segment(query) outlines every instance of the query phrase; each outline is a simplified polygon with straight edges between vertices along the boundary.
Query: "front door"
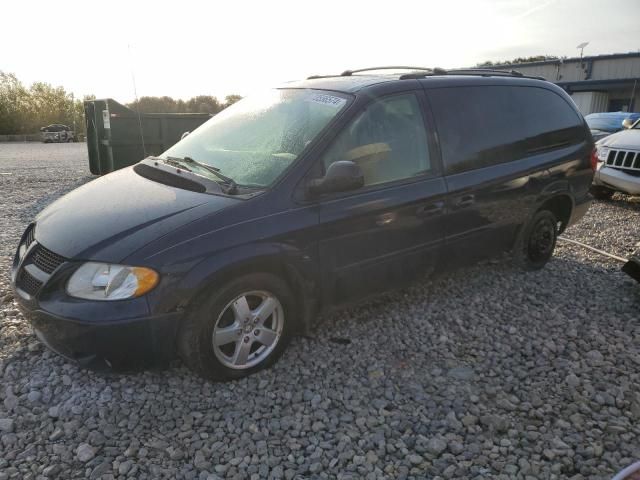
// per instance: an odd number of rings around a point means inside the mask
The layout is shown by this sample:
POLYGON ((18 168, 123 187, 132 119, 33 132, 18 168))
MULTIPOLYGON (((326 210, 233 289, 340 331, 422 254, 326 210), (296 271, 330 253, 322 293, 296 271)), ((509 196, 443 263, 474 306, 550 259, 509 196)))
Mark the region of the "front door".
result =
POLYGON ((434 266, 444 237, 443 225, 446 185, 430 153, 430 140, 422 113, 420 92, 391 95, 371 102, 348 125, 324 154, 321 160, 325 168, 334 161, 351 160, 359 164, 364 173, 365 185, 359 190, 319 199, 320 237, 318 241, 324 303, 340 303, 403 284, 434 266))

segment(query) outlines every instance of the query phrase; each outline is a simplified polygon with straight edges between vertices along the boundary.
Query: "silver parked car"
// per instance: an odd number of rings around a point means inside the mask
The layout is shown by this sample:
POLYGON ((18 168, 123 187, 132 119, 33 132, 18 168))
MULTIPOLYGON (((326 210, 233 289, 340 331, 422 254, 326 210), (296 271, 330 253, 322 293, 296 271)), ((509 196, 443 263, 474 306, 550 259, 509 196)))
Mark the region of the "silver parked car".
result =
POLYGON ((75 133, 69 126, 61 124, 53 124, 46 127, 42 127, 41 130, 42 141, 45 143, 66 143, 75 141, 75 133))
POLYGON ((596 143, 598 163, 591 192, 596 198, 603 199, 610 198, 616 191, 634 195, 640 195, 640 120, 636 120, 635 123, 625 122, 625 129, 601 139, 596 143))

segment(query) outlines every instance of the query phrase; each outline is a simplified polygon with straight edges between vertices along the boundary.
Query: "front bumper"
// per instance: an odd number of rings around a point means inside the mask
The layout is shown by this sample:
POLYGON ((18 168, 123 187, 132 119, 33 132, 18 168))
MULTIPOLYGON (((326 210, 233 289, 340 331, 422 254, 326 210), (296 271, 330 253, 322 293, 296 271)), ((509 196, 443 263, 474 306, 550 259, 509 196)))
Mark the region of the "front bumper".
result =
POLYGON ((609 167, 603 164, 602 164, 595 173, 594 180, 594 185, 607 187, 617 191, 629 194, 636 195, 640 194, 640 176, 635 176, 627 173, 619 169, 609 167))
POLYGON ((175 343, 181 316, 179 312, 159 316, 139 318, 109 322, 85 322, 63 318, 40 309, 30 309, 17 294, 18 305, 30 322, 37 337, 52 351, 82 366, 99 370, 108 369, 119 371, 128 371, 157 366, 166 366, 175 356, 175 343))

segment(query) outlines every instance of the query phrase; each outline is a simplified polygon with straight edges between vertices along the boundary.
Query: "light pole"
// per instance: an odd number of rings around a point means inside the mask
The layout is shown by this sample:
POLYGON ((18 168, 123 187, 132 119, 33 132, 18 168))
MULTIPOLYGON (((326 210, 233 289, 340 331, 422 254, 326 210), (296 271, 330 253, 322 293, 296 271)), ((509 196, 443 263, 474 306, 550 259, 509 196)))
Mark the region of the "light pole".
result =
POLYGON ((584 49, 589 43, 590 42, 584 42, 575 47, 578 49, 580 49, 580 68, 584 71, 583 57, 583 53, 584 49))
POLYGON ((584 42, 575 47, 578 49, 580 49, 580 54, 581 66, 582 64, 583 52, 585 47, 590 43, 588 42, 584 42))

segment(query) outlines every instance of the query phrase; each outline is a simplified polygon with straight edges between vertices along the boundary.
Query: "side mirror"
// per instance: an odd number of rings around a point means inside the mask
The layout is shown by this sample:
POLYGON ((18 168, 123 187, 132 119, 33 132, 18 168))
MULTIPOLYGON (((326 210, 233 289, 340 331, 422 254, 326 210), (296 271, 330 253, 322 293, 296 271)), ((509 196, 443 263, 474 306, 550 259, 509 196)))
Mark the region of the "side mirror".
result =
POLYGON ((191 132, 188 131, 184 132, 181 136, 180 140, 181 140, 187 137, 190 133, 191 132))
POLYGON ((340 192, 358 189, 364 185, 364 178, 362 170, 355 162, 346 160, 335 162, 329 165, 326 174, 323 178, 311 180, 308 186, 308 190, 309 194, 314 195, 336 192, 340 192))
POLYGON ((636 122, 631 119, 632 118, 627 118, 622 121, 622 127, 625 129, 630 129, 633 125, 636 122))

